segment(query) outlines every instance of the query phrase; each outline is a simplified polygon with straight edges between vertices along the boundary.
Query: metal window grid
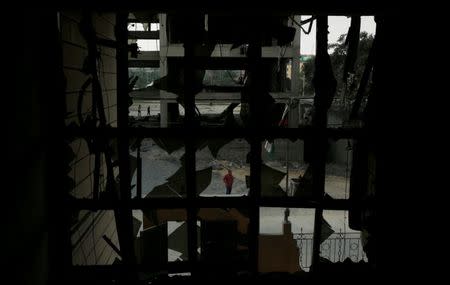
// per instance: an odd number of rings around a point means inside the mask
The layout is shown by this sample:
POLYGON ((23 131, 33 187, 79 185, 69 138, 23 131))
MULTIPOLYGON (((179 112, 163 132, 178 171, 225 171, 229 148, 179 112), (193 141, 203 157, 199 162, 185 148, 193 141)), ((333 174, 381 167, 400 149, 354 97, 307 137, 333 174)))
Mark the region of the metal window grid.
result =
MULTIPOLYGON (((66 135, 74 136, 119 138, 120 199, 113 201, 107 201, 87 199, 77 199, 67 202, 71 208, 89 210, 116 210, 119 216, 118 229, 123 265, 99 266, 73 266, 73 274, 85 274, 90 272, 97 277, 104 275, 110 278, 124 278, 135 281, 141 265, 137 264, 134 255, 132 231, 132 210, 147 208, 185 208, 188 214, 188 262, 172 262, 167 265, 168 272, 183 272, 190 271, 194 276, 198 271, 196 228, 196 212, 198 208, 233 207, 247 207, 250 211, 249 238, 250 248, 250 270, 258 274, 259 207, 292 207, 316 209, 313 249, 313 264, 318 264, 320 249, 320 228, 323 209, 336 210, 350 210, 353 206, 349 200, 323 200, 325 167, 325 141, 330 138, 334 139, 345 138, 359 139, 367 135, 364 130, 348 128, 329 129, 322 123, 312 127, 289 129, 262 129, 258 127, 258 118, 254 116, 258 101, 257 95, 260 87, 256 84, 251 85, 250 105, 252 117, 252 127, 247 129, 217 129, 201 128, 195 125, 195 103, 193 87, 186 83, 185 90, 185 120, 183 128, 157 128, 147 129, 129 128, 128 123, 128 55, 127 44, 128 38, 127 23, 128 12, 118 12, 116 18, 117 58, 117 95, 118 128, 101 128, 94 129, 66 128, 66 135), (129 139, 133 137, 175 137, 185 141, 186 180, 187 196, 183 198, 142 199, 141 195, 132 200, 129 177, 129 139), (196 137, 213 138, 217 137, 240 138, 248 138, 250 142, 251 188, 249 197, 204 198, 196 196, 195 165, 195 146, 194 141, 196 137), (309 200, 293 197, 286 198, 272 197, 261 197, 261 141, 268 138, 312 139, 315 143, 312 166, 314 170, 313 182, 314 198, 309 200)), ((190 82, 189 78, 194 76, 194 40, 188 36, 184 43, 185 53, 184 59, 185 75, 185 82, 190 82)), ((261 59, 261 43, 257 37, 250 43, 248 61, 249 68, 257 78, 261 59)), ((317 40, 317 50, 326 48, 327 16, 318 16, 317 40)))

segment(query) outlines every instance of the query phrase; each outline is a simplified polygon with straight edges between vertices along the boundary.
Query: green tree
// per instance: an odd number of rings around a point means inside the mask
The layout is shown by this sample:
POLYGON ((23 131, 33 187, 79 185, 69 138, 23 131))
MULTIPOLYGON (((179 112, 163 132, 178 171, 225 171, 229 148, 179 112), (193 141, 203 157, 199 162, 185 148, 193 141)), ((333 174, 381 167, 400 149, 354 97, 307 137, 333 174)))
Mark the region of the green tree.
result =
MULTIPOLYGON (((329 49, 334 49, 330 56, 334 74, 338 82, 337 89, 338 96, 343 94, 345 86, 343 80, 343 69, 347 51, 347 47, 345 44, 346 34, 342 34, 338 39, 337 43, 329 45, 329 49)), ((360 39, 358 47, 358 55, 355 64, 355 71, 353 79, 353 83, 351 89, 355 90, 359 82, 364 70, 366 63, 373 41, 373 35, 369 34, 366 32, 360 32, 360 39)), ((354 95, 355 91, 348 95, 354 95)))
MULTIPOLYGON (((329 49, 332 50, 330 57, 333 69, 334 75, 338 83, 336 96, 341 96, 344 91, 343 72, 344 64, 347 52, 347 47, 345 44, 346 34, 342 34, 336 43, 329 45, 329 49)), ((360 39, 358 47, 358 53, 355 65, 355 73, 353 79, 353 89, 355 89, 359 83, 361 76, 362 76, 369 52, 373 42, 374 36, 365 32, 360 32, 360 39)), ((303 62, 303 67, 301 71, 301 78, 305 78, 305 95, 310 95, 314 94, 314 88, 312 84, 312 80, 314 73, 314 57, 310 57, 307 61, 303 62)), ((352 95, 354 95, 353 91, 352 95)))
POLYGON ((314 71, 314 67, 315 67, 314 63, 315 57, 313 56, 314 57, 310 57, 305 61, 303 62, 302 67, 300 73, 300 75, 302 79, 300 87, 301 89, 304 88, 304 94, 305 96, 309 96, 314 94, 315 93, 314 88, 312 84, 312 82, 314 71), (304 83, 304 87, 303 86, 304 83))

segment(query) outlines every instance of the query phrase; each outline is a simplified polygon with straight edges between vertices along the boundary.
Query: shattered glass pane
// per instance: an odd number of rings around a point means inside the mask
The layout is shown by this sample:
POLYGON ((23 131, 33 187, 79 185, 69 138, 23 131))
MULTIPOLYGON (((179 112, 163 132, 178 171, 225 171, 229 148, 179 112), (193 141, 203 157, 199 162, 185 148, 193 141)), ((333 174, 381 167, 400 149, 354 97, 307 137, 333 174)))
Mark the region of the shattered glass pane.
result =
POLYGON ((322 227, 322 231, 323 233, 325 228, 330 235, 321 243, 320 250, 320 256, 334 263, 337 262, 342 262, 348 258, 353 262, 358 262, 362 260, 368 262, 363 247, 365 242, 363 232, 353 230, 349 227, 348 220, 348 211, 323 210, 323 217, 326 222, 322 227))
POLYGON ((135 247, 138 263, 149 266, 148 271, 156 270, 160 267, 164 268, 167 262, 184 261, 188 260, 187 238, 186 209, 144 209, 132 211, 134 218, 141 222, 142 226, 135 237, 135 247))
POLYGON ((195 97, 196 111, 202 126, 208 126, 215 127, 219 126, 232 127, 237 127, 242 126, 239 121, 239 116, 241 108, 241 91, 244 85, 245 79, 245 70, 203 70, 199 75, 199 83, 202 87, 198 89, 198 92, 195 97))
POLYGON ((208 184, 200 189, 199 195, 203 197, 222 196, 243 196, 248 194, 248 188, 246 182, 246 176, 250 175, 250 165, 247 160, 247 156, 250 150, 250 147, 247 141, 243 139, 222 139, 205 139, 198 143, 198 149, 196 153, 196 167, 198 173, 204 172, 208 169, 212 169, 208 174, 204 173, 201 181, 205 181, 209 178, 208 184))
POLYGON ((73 213, 77 216, 77 222, 71 228, 72 256, 72 265, 108 265, 112 264, 117 260, 122 260, 119 254, 120 248, 117 233, 115 215, 114 211, 98 211, 94 212, 85 210, 82 210, 77 213, 73 213))
POLYGON ((261 178, 262 188, 262 196, 284 196, 289 197, 302 195, 306 198, 311 189, 309 189, 307 181, 309 178, 305 175, 308 165, 305 161, 304 156, 304 142, 300 140, 293 141, 285 139, 277 139, 273 140, 265 140, 262 144, 262 158, 263 162, 261 178), (289 175, 285 174, 289 171, 289 175))
POLYGON ((142 163, 142 198, 175 197, 186 197, 184 167, 181 160, 184 154, 184 145, 181 140, 157 138, 153 139, 147 138, 148 139, 136 140, 131 143, 130 162, 132 173, 131 188, 132 186, 132 197, 135 197, 137 192, 137 150, 140 142, 140 155, 142 163))

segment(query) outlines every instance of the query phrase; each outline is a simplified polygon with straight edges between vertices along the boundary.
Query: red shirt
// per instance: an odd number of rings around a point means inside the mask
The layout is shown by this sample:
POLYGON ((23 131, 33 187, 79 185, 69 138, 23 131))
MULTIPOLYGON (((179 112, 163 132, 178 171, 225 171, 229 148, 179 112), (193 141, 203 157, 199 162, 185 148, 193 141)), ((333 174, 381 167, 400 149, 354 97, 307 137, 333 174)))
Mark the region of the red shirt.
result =
POLYGON ((228 173, 228 174, 225 175, 223 179, 224 182, 227 187, 231 187, 233 183, 234 178, 233 177, 232 175, 228 173))

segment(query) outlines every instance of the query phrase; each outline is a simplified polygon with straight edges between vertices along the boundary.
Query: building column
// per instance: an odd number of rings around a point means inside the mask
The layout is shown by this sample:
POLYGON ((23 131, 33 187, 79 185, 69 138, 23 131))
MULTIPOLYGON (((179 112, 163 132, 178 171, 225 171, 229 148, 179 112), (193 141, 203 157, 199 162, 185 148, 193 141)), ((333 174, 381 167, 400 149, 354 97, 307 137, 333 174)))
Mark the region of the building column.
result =
MULTIPOLYGON (((159 14, 160 32, 160 49, 159 53, 160 57, 159 59, 160 71, 160 77, 166 76, 168 72, 167 63, 167 57, 168 43, 166 25, 167 14, 159 14)), ((168 98, 168 93, 164 90, 160 90, 160 128, 164 128, 168 127, 168 103, 166 99, 168 98)))

